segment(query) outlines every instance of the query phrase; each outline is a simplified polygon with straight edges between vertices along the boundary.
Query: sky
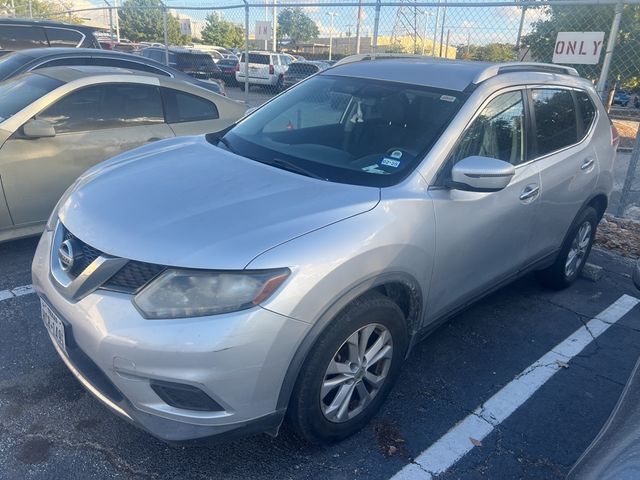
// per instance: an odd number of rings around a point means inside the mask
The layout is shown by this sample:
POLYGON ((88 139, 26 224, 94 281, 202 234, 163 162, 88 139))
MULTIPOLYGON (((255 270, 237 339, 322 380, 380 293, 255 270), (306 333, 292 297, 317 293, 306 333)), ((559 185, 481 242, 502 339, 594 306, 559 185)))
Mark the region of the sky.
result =
MULTIPOLYGON (((450 45, 473 44, 484 44, 494 42, 515 43, 521 15, 521 8, 516 6, 485 7, 477 0, 468 0, 469 6, 446 8, 444 39, 450 31, 450 45)), ((326 0, 301 0, 300 3, 309 3, 303 9, 318 26, 321 36, 328 36, 331 29, 329 12, 338 13, 334 18, 333 37, 355 35, 355 27, 357 20, 357 7, 331 7, 326 0)), ((404 8, 388 6, 381 7, 379 35, 390 36, 395 32, 400 35, 403 31, 401 18, 406 18, 405 25, 409 27, 410 32, 413 28, 414 8, 409 0, 404 8)), ((432 39, 438 17, 437 35, 439 40, 445 9, 443 0, 442 7, 417 7, 417 35, 432 39)), ((165 0, 169 7, 193 7, 242 5, 242 0, 218 0, 211 2, 204 0, 165 0)), ((249 1, 257 7, 251 9, 250 28, 253 32, 255 20, 271 20, 271 7, 266 13, 263 0, 249 1)), ((365 36, 373 31, 375 12, 374 7, 363 7, 361 27, 361 35, 365 36)), ((244 25, 244 9, 220 10, 223 18, 244 25)), ((528 10, 525 19, 524 32, 529 31, 533 22, 541 18, 542 10, 528 10)), ((189 10, 177 8, 179 13, 202 21, 211 10, 189 10)), ((102 6, 98 0, 74 0, 75 4, 102 6)))

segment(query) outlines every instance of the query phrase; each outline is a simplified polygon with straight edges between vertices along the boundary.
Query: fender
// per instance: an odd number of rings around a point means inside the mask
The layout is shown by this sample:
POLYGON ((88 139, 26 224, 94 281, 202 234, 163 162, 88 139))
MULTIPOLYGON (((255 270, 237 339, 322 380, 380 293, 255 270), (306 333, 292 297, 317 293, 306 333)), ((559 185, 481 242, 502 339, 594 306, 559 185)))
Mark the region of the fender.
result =
POLYGON ((289 400, 303 364, 309 352, 320 335, 341 310, 352 301, 359 296, 375 287, 389 283, 402 283, 411 289, 415 296, 412 300, 412 306, 409 318, 407 320, 411 337, 409 342, 408 355, 420 326, 423 310, 422 290, 417 280, 410 275, 402 272, 390 272, 374 276, 363 281, 342 295, 328 307, 317 319, 298 347, 290 363, 281 387, 276 407, 277 410, 285 410, 288 406, 289 400))

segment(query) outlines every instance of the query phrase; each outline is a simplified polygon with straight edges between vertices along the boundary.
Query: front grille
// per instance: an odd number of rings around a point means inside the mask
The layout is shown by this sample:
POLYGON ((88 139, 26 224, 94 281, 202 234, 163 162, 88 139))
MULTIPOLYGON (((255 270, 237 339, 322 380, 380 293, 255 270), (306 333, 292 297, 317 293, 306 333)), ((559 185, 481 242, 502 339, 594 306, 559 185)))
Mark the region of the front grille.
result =
POLYGON ((90 246, 73 235, 70 231, 65 228, 64 233, 64 240, 70 240, 74 241, 74 244, 80 246, 82 256, 78 257, 70 271, 68 273, 74 278, 84 271, 88 266, 102 254, 102 252, 90 246))
POLYGON ((163 271, 165 270, 166 266, 136 261, 130 261, 105 283, 104 287, 113 290, 128 293, 135 293, 163 271))
MULTIPOLYGON (((107 289, 124 293, 135 294, 153 279, 165 270, 167 266, 132 260, 129 260, 125 265, 103 284, 101 288, 107 289)), ((74 235, 64 226, 64 240, 72 240, 75 246, 80 248, 83 255, 76 257, 73 266, 69 272, 70 276, 75 278, 87 268, 90 264, 104 253, 84 242, 74 235)))

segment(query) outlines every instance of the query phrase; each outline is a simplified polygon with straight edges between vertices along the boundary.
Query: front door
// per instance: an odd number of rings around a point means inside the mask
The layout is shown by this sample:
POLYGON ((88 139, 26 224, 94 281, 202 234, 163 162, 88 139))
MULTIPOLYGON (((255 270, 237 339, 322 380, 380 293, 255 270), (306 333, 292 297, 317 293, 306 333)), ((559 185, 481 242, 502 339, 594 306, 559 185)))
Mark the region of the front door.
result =
POLYGON ((158 87, 140 84, 102 84, 76 90, 38 114, 36 118, 48 121, 54 125, 57 134, 50 138, 25 138, 20 129, 0 148, 0 173, 9 210, 16 226, 45 221, 62 194, 80 174, 93 165, 123 152, 152 141, 173 136, 173 132, 165 122, 160 94, 158 87))
POLYGON ((434 204, 436 237, 436 253, 428 305, 429 318, 435 318, 473 299, 496 283, 513 275, 530 260, 529 241, 537 216, 540 175, 536 162, 526 162, 526 113, 523 91, 515 90, 497 95, 481 108, 480 113, 468 127, 448 160, 443 179, 449 178, 451 166, 464 158, 475 155, 500 159, 515 164, 516 172, 507 188, 496 192, 472 192, 440 187, 430 188, 430 196, 434 204))

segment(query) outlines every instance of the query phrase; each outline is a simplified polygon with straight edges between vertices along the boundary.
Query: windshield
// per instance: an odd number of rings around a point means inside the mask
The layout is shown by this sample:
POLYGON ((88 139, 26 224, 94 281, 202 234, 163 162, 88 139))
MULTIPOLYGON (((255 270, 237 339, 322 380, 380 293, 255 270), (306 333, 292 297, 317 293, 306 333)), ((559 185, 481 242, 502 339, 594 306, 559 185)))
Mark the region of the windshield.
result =
POLYGON ((44 95, 50 92, 63 84, 63 82, 43 75, 35 74, 25 74, 0 83, 0 122, 7 119, 44 95))
POLYGON ((3 80, 11 76, 25 64, 29 62, 32 58, 28 56, 21 54, 17 53, 13 53, 0 57, 0 80, 3 80))
POLYGON ((215 63, 210 55, 206 54, 198 54, 186 53, 184 54, 180 53, 177 57, 177 62, 181 67, 190 68, 197 68, 214 66, 215 68, 215 63))
POLYGON ((323 75, 311 78, 278 97, 246 118, 224 136, 224 145, 238 154, 261 162, 272 163, 282 160, 316 176, 337 182, 374 186, 387 186, 395 184, 408 175, 425 155, 463 103, 460 93, 398 83, 356 78, 323 75))

